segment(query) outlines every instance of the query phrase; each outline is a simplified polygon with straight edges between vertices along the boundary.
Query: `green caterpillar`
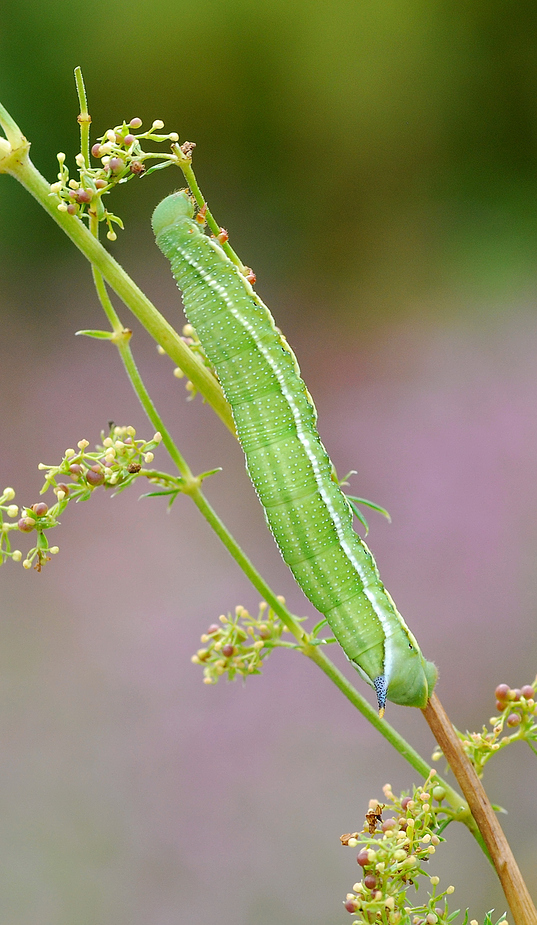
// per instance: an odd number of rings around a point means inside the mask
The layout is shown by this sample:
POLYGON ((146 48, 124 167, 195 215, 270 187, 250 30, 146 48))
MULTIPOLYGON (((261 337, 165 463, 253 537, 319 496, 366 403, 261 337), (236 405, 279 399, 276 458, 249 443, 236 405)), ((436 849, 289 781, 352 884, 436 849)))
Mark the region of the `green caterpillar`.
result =
POLYGON ((383 585, 371 552, 353 529, 349 504, 332 476, 333 467, 316 429, 316 412, 300 374, 295 357, 280 334, 269 311, 215 239, 209 238, 194 219, 194 203, 184 189, 164 199, 154 211, 152 222, 157 244, 171 263, 172 272, 183 295, 185 311, 215 369, 232 411, 249 473, 280 551, 306 596, 325 617, 340 645, 361 675, 375 689, 381 716, 387 701, 424 708, 438 676, 434 664, 425 660, 415 639, 383 585))

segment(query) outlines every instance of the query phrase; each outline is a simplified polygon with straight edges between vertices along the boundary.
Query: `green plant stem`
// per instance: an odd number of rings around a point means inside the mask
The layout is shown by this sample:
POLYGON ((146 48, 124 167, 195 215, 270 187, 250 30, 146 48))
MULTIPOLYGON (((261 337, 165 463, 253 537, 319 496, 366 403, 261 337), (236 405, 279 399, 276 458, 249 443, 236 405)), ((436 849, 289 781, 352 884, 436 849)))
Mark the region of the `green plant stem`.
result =
POLYGON ((460 740, 434 691, 427 705, 422 711, 442 751, 468 802, 469 807, 482 835, 499 878, 516 925, 537 925, 537 912, 507 840, 480 780, 463 748, 460 740))
MULTIPOLYGON (((208 207, 200 188, 191 165, 191 161, 190 157, 186 158, 178 157, 178 164, 197 203, 200 208, 205 207, 205 218, 208 226, 215 236, 219 234, 221 229, 208 207)), ((222 246, 223 250, 245 276, 248 272, 249 268, 244 265, 237 254, 227 240, 222 246)))
POLYGON ((89 129, 91 122, 91 117, 88 110, 87 98, 81 68, 76 66, 75 71, 75 81, 80 107, 80 112, 78 117, 78 121, 80 125, 81 152, 84 157, 86 167, 89 167, 90 162, 89 147, 89 129))

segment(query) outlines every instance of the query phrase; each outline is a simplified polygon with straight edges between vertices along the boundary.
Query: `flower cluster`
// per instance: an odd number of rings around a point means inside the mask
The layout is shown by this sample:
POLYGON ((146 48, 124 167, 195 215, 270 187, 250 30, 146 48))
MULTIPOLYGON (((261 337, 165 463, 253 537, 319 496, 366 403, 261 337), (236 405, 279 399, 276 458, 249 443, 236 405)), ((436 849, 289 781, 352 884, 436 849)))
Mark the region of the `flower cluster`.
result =
POLYGON ((45 502, 38 502, 19 511, 18 506, 10 503, 15 496, 14 489, 6 488, 0 497, 0 563, 8 557, 18 562, 23 558, 20 550, 11 551, 9 534, 14 531, 36 535, 36 544, 27 554, 22 563, 27 570, 33 566, 38 571, 60 547, 48 545, 47 531, 59 525, 59 519, 70 500, 86 501, 97 487, 113 488, 116 493, 122 491, 138 477, 142 475, 156 481, 160 481, 159 474, 143 468, 143 464, 150 464, 154 457, 153 451, 160 443, 162 438, 159 432, 149 441, 135 439, 136 433, 135 428, 113 426, 109 436, 102 435, 102 444, 97 446, 94 452, 87 452, 88 440, 80 440, 77 445, 78 449, 67 448, 59 465, 40 464, 38 468, 45 471, 45 482, 40 493, 44 494, 50 487, 56 496, 56 503, 49 507, 45 502), (4 521, 4 515, 14 520, 4 521))
MULTIPOLYGON (((537 755, 537 704, 535 698, 536 679, 533 683, 512 689, 506 684, 499 684, 495 690, 496 706, 501 715, 493 717, 489 720, 491 731, 484 725, 481 732, 473 732, 459 733, 463 747, 480 777, 482 776, 484 767, 493 754, 515 741, 525 741, 537 755)), ((433 755, 433 760, 438 760, 442 754, 438 748, 433 755)))
POLYGON ((280 640, 285 627, 265 601, 259 604, 258 616, 253 618, 243 606, 237 606, 233 618, 230 614, 219 616, 220 623, 212 624, 200 638, 203 645, 191 659, 192 663, 203 665, 204 671, 204 684, 215 684, 223 674, 227 674, 228 680, 234 680, 237 675, 247 676, 261 673, 261 664, 263 660, 275 646, 292 646, 293 644, 280 640))
MULTIPOLYGON (((449 886, 444 890, 439 889, 439 878, 424 870, 423 865, 428 862, 443 839, 439 833, 446 826, 445 809, 440 805, 445 796, 444 788, 433 781, 437 771, 433 769, 423 786, 414 788, 412 796, 396 797, 388 783, 383 789, 385 804, 371 799, 362 832, 349 833, 341 836, 341 844, 353 848, 359 847, 357 862, 363 873, 362 879, 355 883, 345 899, 344 907, 353 917, 353 925, 448 925, 460 912, 449 912, 447 897, 454 892, 454 886, 449 886), (420 877, 428 881, 428 900, 418 905, 412 903, 407 896, 410 887, 418 888, 420 877)), ((506 925, 503 915, 497 925, 506 925)), ((466 925, 468 918, 467 912, 462 925, 466 925)))
POLYGON ((159 134, 165 124, 160 120, 155 120, 147 131, 141 133, 142 120, 136 117, 126 123, 107 130, 91 148, 91 155, 100 161, 99 166, 91 166, 82 152, 75 157, 79 179, 70 179, 68 169, 65 164, 65 154, 61 152, 57 155, 59 170, 57 182, 51 184, 51 194, 59 198, 57 210, 81 217, 91 213, 97 216, 98 221, 105 221, 108 227, 107 239, 114 241, 117 237, 112 224, 124 228, 121 219, 106 210, 101 198, 110 192, 113 187, 119 184, 178 162, 177 152, 168 155, 143 150, 141 141, 161 142, 172 141, 172 152, 179 138, 178 133, 159 134), (147 160, 160 159, 160 163, 147 170, 146 165, 147 160))

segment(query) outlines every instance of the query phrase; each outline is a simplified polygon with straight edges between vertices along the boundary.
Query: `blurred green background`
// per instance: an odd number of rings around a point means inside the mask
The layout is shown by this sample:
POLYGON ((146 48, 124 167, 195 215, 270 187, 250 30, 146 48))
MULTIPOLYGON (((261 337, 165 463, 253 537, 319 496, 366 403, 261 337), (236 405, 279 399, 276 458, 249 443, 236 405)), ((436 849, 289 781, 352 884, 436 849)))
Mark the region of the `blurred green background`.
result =
MULTIPOLYGON (((218 0, 45 4, 21 0, 0 13, 0 99, 31 141, 34 164, 53 181, 58 150, 65 150, 73 172, 78 140, 73 68, 82 65, 96 137, 124 118, 161 119, 184 140, 196 141, 195 168, 204 193, 293 345, 319 410, 321 432, 339 470, 359 469, 353 489, 388 506, 394 524, 372 523, 371 543, 387 583, 427 654, 441 666, 440 695, 458 727, 480 728, 494 710, 493 688, 503 680, 517 687, 534 679, 536 662, 537 450, 537 273, 537 9, 534 3, 320 0, 218 0)), ((339 834, 360 827, 367 801, 387 782, 408 789, 414 777, 311 667, 288 655, 273 656, 262 679, 207 689, 188 660, 207 624, 239 602, 255 609, 257 599, 184 499, 167 518, 158 502, 136 502, 136 492, 67 511, 57 540, 62 552, 38 577, 12 564, 1 570, 0 657, 0 910, 2 920, 19 925, 172 925, 184 923, 319 925, 349 916, 339 904, 357 877, 354 857, 339 848, 339 834)), ((40 486, 36 463, 55 461, 82 436, 94 443, 109 418, 149 433, 111 347, 72 337, 76 329, 103 326, 85 261, 12 178, 0 178, 0 485, 14 485, 20 503, 33 503, 40 486)), ((148 339, 135 325, 134 350, 154 396, 193 468, 225 467, 207 486, 211 499, 267 576, 300 614, 311 611, 283 568, 246 481, 240 451, 199 400, 192 404, 148 339)), ((166 171, 120 189, 110 204, 128 226, 110 249, 175 324, 178 295, 148 226, 152 207, 182 180, 166 171)), ((530 886, 537 892, 536 804, 524 796, 536 772, 523 749, 501 756, 486 776, 492 799, 510 810, 503 820, 530 886)), ((430 869, 457 887, 454 908, 470 906, 472 918, 506 907, 491 872, 464 832, 455 832, 430 869)), ((387 717, 427 755, 433 745, 418 712, 393 707, 387 717)))

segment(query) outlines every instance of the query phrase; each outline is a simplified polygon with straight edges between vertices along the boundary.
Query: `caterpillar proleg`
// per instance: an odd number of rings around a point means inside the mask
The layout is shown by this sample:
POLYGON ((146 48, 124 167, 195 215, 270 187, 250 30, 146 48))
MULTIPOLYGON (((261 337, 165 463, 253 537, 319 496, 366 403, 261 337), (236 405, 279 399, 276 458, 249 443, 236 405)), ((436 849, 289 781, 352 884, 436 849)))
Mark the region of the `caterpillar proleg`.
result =
POLYGON ((387 701, 424 708, 437 678, 436 666, 425 660, 415 639, 383 585, 374 558, 363 540, 354 532, 349 504, 332 476, 333 467, 317 431, 315 410, 294 356, 275 325, 272 315, 216 241, 208 237, 194 219, 194 204, 185 190, 165 198, 154 211, 152 223, 158 245, 171 264, 172 272, 182 293, 186 314, 216 372, 233 412, 238 437, 245 454, 247 469, 266 514, 266 518, 283 557, 306 596, 325 617, 340 645, 361 675, 375 689, 381 716, 387 701))

